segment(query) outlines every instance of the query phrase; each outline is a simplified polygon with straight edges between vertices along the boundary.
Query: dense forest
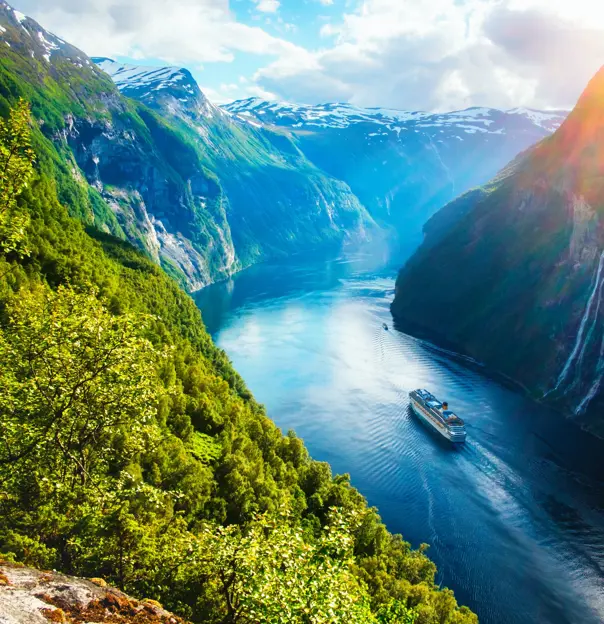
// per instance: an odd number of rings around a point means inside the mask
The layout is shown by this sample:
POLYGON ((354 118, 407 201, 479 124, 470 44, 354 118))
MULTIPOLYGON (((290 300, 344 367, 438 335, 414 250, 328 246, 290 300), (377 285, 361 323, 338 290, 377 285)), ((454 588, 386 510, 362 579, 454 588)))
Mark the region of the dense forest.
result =
POLYGON ((153 598, 192 622, 476 622, 476 616, 435 585, 435 567, 425 554, 425 546, 415 551, 399 536, 392 536, 345 475, 333 476, 328 465, 313 460, 293 432, 283 435, 253 398, 223 352, 213 345, 195 304, 162 269, 129 244, 78 219, 78 207, 57 195, 57 183, 44 164, 44 139, 24 100, 14 101, 7 93, 1 100, 0 157, 0 552, 3 558, 84 576, 102 577, 137 596, 153 598))

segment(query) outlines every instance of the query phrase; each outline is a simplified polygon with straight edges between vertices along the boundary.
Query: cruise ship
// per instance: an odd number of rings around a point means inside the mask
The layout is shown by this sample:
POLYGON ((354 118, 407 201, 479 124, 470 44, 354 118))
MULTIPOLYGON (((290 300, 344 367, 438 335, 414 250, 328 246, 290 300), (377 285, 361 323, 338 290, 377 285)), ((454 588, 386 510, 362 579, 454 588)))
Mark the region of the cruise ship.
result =
POLYGON ((441 402, 425 389, 418 389, 409 393, 411 406, 415 414, 447 440, 453 443, 464 443, 467 434, 464 422, 458 416, 448 409, 447 402, 441 402))

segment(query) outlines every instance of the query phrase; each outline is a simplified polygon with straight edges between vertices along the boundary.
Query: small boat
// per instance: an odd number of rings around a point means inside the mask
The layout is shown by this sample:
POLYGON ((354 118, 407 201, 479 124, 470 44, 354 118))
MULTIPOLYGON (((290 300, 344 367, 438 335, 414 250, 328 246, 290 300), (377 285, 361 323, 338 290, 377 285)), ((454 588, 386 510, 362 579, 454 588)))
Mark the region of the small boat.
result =
POLYGON ((461 443, 465 442, 467 434, 464 421, 449 409, 447 402, 441 402, 433 395, 425 389, 418 389, 409 393, 411 407, 416 415, 444 438, 453 443, 461 443))
POLYGON ((383 323, 383 329, 387 331, 389 330, 389 328, 387 324, 385 323, 383 323))

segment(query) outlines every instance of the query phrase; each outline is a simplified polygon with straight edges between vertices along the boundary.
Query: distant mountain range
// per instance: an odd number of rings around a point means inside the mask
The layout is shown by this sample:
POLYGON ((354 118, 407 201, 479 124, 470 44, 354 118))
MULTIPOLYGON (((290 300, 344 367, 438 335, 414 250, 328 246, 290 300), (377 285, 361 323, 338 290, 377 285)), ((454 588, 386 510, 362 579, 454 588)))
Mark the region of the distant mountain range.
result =
POLYGON ((285 132, 292 138, 308 158, 323 170, 347 183, 372 216, 381 226, 394 229, 405 246, 411 249, 421 241, 423 225, 438 208, 468 189, 485 183, 500 169, 519 153, 554 131, 566 117, 566 111, 543 112, 526 109, 503 111, 487 108, 476 108, 440 114, 379 109, 364 109, 345 104, 330 104, 307 106, 250 99, 235 102, 223 108, 254 126, 285 132))
POLYGON ((604 435, 604 194, 604 67, 593 79, 568 118, 555 133, 518 158, 483 188, 470 191, 446 206, 426 224, 426 241, 399 274, 392 311, 401 326, 444 340, 523 384, 534 395, 558 406, 592 430, 604 435))
MULTIPOLYGON (((426 132, 425 128, 438 128, 439 133, 449 130, 456 130, 460 133, 473 134, 477 132, 491 134, 502 134, 523 129, 530 131, 533 125, 540 127, 549 132, 556 130, 567 115, 567 111, 541 111, 524 108, 519 108, 503 111, 497 109, 476 107, 448 113, 430 113, 418 111, 412 112, 381 108, 361 108, 345 103, 336 104, 332 103, 311 106, 268 101, 257 98, 242 99, 223 107, 230 112, 249 119, 256 119, 264 124, 296 128, 347 128, 353 125, 365 123, 375 124, 397 133, 411 129, 426 132)), ((122 80, 118 73, 113 76, 118 86, 122 80)))

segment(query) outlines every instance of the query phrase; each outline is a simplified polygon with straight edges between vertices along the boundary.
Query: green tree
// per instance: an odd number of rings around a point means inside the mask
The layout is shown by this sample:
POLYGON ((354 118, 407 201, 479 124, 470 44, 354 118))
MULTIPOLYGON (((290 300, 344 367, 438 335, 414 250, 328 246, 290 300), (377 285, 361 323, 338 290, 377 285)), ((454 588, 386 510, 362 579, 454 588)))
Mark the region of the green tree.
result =
POLYGON ((145 439, 153 434, 158 390, 156 371, 158 353, 144 336, 144 318, 129 315, 113 316, 102 305, 93 293, 77 293, 64 286, 54 292, 42 286, 32 291, 19 293, 8 306, 9 323, 0 333, 0 470, 14 472, 32 463, 57 487, 72 489, 76 486, 90 486, 109 470, 116 457, 109 449, 119 447, 120 462, 124 465, 138 452, 145 439))
POLYGON ((365 588, 358 581, 351 571, 355 515, 332 509, 327 523, 317 540, 310 542, 306 541, 303 531, 284 513, 275 518, 265 515, 259 517, 243 532, 237 526, 221 527, 208 526, 201 532, 198 544, 199 557, 198 566, 204 583, 212 587, 218 603, 213 610, 216 615, 212 621, 224 624, 333 624, 344 622, 362 624, 374 622, 365 588))
POLYGON ((378 624, 415 624, 418 615, 416 611, 408 608, 402 602, 394 600, 389 605, 381 607, 376 614, 376 619, 378 624))
POLYGON ((29 104, 23 100, 19 100, 18 104, 11 111, 7 120, 0 118, 0 247, 5 253, 16 251, 23 255, 27 255, 27 251, 23 244, 25 236, 25 230, 29 222, 28 214, 18 210, 17 199, 26 187, 34 174, 34 168, 35 154, 31 144, 30 113, 29 104))

